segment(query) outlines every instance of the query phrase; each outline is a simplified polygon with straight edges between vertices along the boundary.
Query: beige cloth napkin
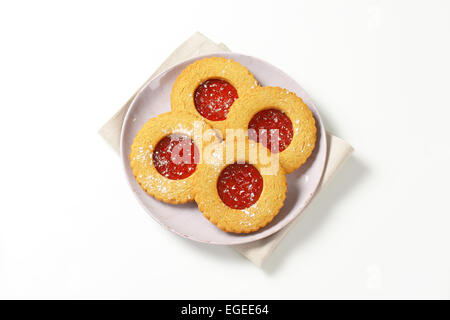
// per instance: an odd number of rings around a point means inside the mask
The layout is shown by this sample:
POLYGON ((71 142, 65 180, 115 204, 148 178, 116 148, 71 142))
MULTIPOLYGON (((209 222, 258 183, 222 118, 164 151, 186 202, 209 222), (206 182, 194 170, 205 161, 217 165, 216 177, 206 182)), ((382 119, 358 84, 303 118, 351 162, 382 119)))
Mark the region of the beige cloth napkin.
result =
MULTIPOLYGON (((197 32, 175 50, 162 64, 149 79, 151 79, 163 71, 183 61, 196 56, 214 53, 227 52, 231 51, 223 44, 217 44, 212 41, 200 33, 197 32)), ((261 266, 265 260, 273 251, 295 223, 296 219, 286 227, 269 237, 246 244, 231 246, 257 265, 261 266)), ((323 178, 319 187, 319 192, 348 157, 352 153, 353 149, 348 143, 341 139, 330 134, 327 134, 328 146, 327 162, 323 178)), ((118 112, 100 129, 99 133, 119 154, 120 148, 120 137, 123 121, 131 102, 138 91, 136 92, 118 112)))

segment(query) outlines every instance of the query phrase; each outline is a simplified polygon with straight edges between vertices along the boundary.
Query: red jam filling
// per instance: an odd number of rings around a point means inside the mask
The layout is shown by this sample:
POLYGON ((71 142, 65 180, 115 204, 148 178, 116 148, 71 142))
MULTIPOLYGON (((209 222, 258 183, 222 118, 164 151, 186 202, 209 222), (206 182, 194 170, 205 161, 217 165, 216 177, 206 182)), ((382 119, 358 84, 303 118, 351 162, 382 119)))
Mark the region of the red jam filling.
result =
POLYGON ((220 121, 225 120, 232 104, 238 97, 237 91, 231 84, 224 80, 218 79, 209 79, 198 86, 194 94, 194 103, 197 110, 204 118, 213 121, 220 121))
POLYGON ((248 128, 253 130, 249 130, 249 138, 262 144, 273 152, 281 152, 286 149, 291 142, 293 137, 293 128, 292 123, 288 116, 283 113, 282 111, 274 109, 269 109, 261 111, 254 115, 249 123, 248 128), (278 145, 278 151, 277 148, 277 143, 278 145))
POLYGON ((218 193, 222 201, 229 207, 233 209, 245 209, 256 203, 260 196, 263 188, 263 179, 258 170, 252 164, 231 164, 224 168, 220 174, 218 179, 217 186, 218 193))
POLYGON ((165 177, 169 179, 176 180, 184 179, 193 174, 196 168, 196 160, 199 156, 199 151, 198 149, 190 137, 184 135, 172 134, 165 137, 158 142, 153 153, 153 164, 158 172, 165 177))

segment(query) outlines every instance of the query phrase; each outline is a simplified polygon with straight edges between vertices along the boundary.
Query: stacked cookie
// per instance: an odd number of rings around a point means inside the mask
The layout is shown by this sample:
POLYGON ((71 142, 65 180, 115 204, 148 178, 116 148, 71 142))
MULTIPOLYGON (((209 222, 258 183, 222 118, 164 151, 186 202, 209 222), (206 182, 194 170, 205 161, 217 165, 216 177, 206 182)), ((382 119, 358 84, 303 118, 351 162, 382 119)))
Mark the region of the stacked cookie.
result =
POLYGON ((285 175, 299 168, 308 158, 314 149, 316 138, 316 129, 314 117, 302 100, 293 93, 279 87, 260 87, 250 71, 237 62, 230 59, 214 57, 197 60, 182 71, 173 85, 171 96, 171 111, 149 120, 137 134, 131 148, 130 165, 137 181, 148 194, 161 201, 177 204, 195 200, 204 216, 221 229, 228 232, 244 233, 253 232, 267 225, 282 208, 286 195, 287 187, 285 175))

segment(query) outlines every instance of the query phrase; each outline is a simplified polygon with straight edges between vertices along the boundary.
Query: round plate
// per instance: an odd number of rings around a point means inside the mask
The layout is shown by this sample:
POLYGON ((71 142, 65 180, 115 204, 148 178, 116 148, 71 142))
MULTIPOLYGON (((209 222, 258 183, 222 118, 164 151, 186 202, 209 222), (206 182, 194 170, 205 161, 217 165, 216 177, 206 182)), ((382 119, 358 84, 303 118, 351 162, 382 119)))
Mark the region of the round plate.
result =
POLYGON ((206 243, 226 245, 242 244, 264 238, 280 230, 296 218, 310 201, 320 183, 325 166, 327 149, 326 133, 318 111, 309 95, 289 76, 277 68, 266 62, 256 58, 236 53, 223 53, 200 56, 181 63, 160 74, 152 80, 145 84, 133 100, 124 120, 121 135, 121 156, 128 181, 138 200, 150 215, 162 225, 179 235, 192 240, 206 243), (287 176, 288 188, 287 197, 282 209, 270 224, 256 232, 248 234, 237 234, 224 232, 206 219, 198 209, 195 202, 181 205, 172 205, 163 203, 156 200, 143 191, 133 176, 128 157, 133 139, 139 130, 149 119, 161 113, 170 111, 170 95, 173 83, 183 69, 196 60, 212 56, 219 56, 233 59, 248 68, 262 86, 278 86, 294 92, 308 105, 316 120, 316 125, 318 130, 316 146, 312 155, 302 167, 287 176))

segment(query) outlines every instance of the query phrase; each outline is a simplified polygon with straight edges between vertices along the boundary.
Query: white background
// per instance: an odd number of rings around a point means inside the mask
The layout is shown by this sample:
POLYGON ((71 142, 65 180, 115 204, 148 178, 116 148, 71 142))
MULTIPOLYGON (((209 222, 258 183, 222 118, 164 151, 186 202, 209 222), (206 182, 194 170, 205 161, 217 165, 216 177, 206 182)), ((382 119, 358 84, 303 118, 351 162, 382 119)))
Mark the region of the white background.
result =
POLYGON ((0 1, 0 104, 1 108, 0 225, 0 298, 450 298, 449 134, 450 106, 450 1, 242 1, 223 0, 219 1, 141 1, 28 1, 0 1), (349 141, 355 148, 354 155, 302 216, 299 222, 261 270, 230 248, 204 245, 185 240, 163 229, 141 209, 128 187, 118 157, 97 133, 102 124, 115 112, 177 46, 197 30, 218 42, 224 42, 234 51, 259 57, 272 63, 293 76, 315 100, 329 131, 349 141))

